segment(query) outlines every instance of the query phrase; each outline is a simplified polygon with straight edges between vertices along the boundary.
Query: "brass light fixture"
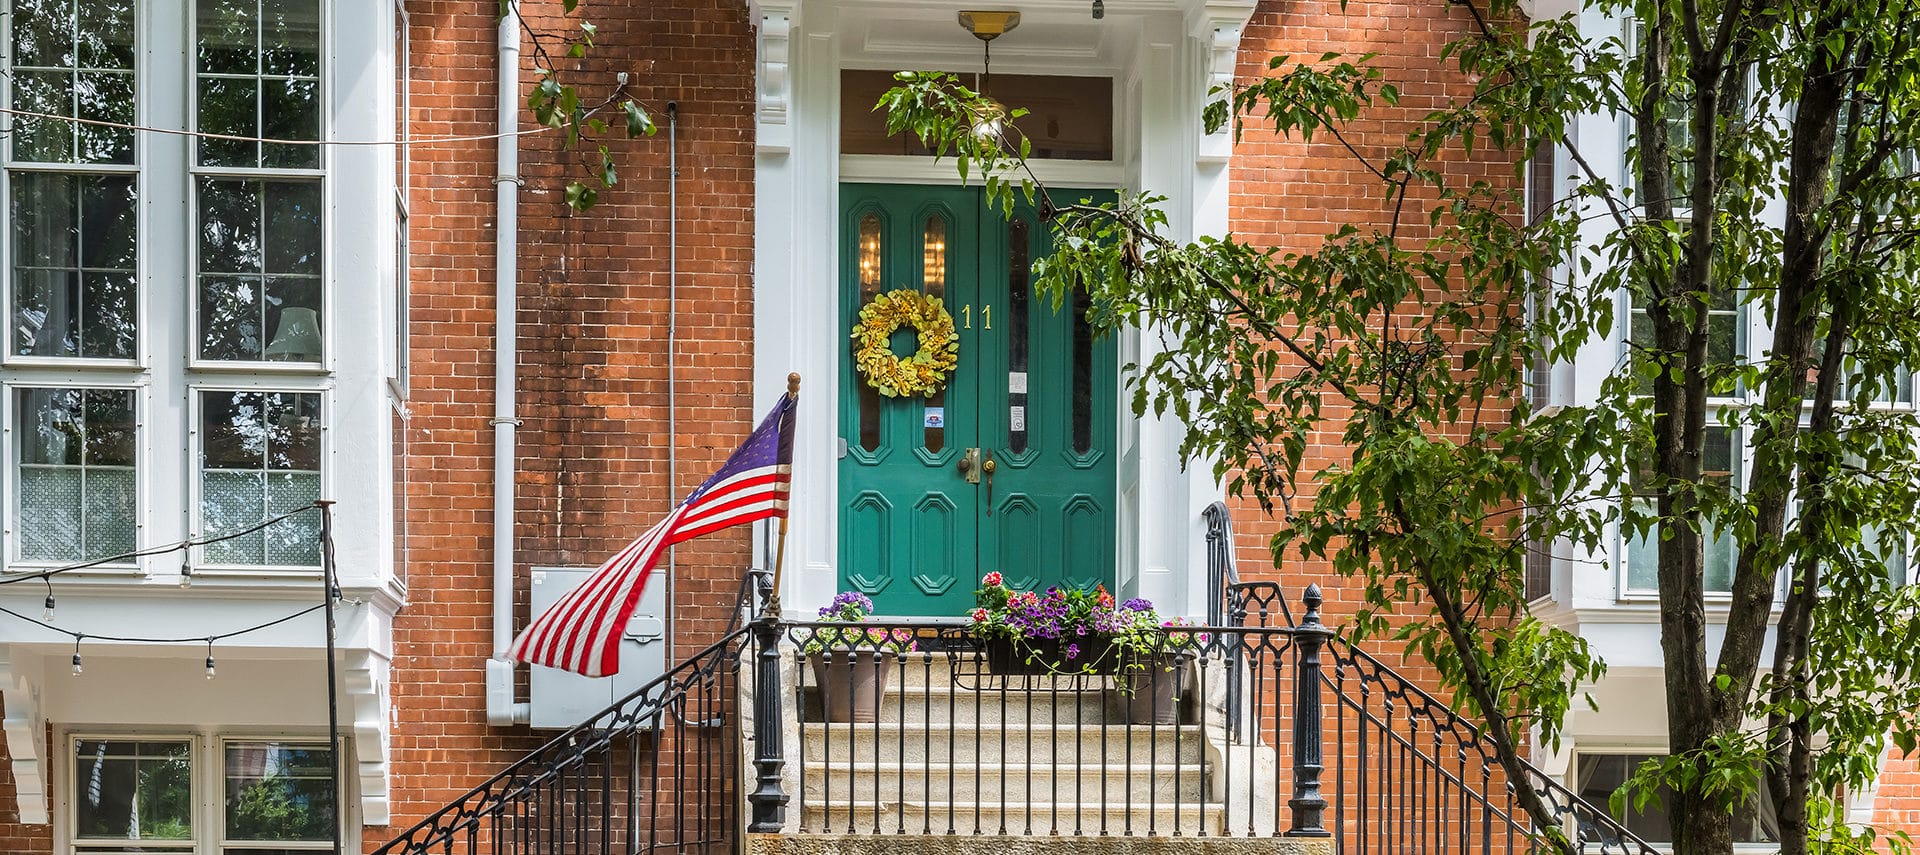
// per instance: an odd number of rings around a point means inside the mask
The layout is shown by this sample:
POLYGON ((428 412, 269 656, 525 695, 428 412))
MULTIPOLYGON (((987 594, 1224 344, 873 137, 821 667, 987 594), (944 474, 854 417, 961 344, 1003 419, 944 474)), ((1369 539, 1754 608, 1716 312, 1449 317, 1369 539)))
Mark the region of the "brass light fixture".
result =
POLYGON ((958 13, 958 23, 983 43, 983 72, 976 88, 985 102, 978 111, 974 127, 975 134, 985 139, 999 137, 1006 108, 988 94, 991 76, 991 41, 1019 26, 1021 14, 1017 11, 964 10, 958 13))

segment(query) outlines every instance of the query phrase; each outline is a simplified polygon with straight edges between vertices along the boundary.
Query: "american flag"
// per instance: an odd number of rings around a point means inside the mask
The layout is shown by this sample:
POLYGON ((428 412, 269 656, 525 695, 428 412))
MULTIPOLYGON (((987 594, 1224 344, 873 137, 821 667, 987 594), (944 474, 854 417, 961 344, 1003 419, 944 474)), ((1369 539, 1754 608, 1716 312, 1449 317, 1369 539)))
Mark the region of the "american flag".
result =
POLYGON ((624 628, 657 561, 669 546, 733 526, 787 515, 791 468, 794 395, 783 395, 773 410, 723 465, 668 516, 604 563, 582 584, 533 620, 515 641, 508 655, 511 659, 597 677, 618 673, 620 642, 624 628))

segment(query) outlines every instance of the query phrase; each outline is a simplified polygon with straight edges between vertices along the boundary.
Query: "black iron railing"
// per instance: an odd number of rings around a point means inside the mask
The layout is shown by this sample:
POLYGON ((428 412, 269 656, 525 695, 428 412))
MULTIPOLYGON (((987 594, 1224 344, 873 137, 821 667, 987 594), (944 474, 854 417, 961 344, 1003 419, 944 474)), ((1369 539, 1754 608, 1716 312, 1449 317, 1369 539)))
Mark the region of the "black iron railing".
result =
MULTIPOLYGON (((644 852, 739 852, 746 833, 1331 837, 1344 855, 1543 852, 1531 818, 1519 808, 1516 784, 1538 793, 1585 852, 1655 855, 1654 849, 1530 765, 1519 782, 1509 781, 1475 727, 1389 667, 1321 626, 1320 591, 1307 588, 1298 624, 1180 627, 1120 649, 1079 638, 1060 644, 981 642, 960 621, 869 621, 858 625, 783 620, 765 611, 765 583, 749 581, 750 621, 633 695, 545 745, 376 850, 381 855, 607 855, 644 852)), ((1221 603, 1229 616, 1290 616, 1276 588, 1228 584, 1221 603)))
POLYGON ((376 851, 377 855, 535 855, 605 855, 654 852, 732 853, 737 845, 740 755, 737 676, 749 631, 737 629, 618 703, 562 734, 433 813, 376 851))

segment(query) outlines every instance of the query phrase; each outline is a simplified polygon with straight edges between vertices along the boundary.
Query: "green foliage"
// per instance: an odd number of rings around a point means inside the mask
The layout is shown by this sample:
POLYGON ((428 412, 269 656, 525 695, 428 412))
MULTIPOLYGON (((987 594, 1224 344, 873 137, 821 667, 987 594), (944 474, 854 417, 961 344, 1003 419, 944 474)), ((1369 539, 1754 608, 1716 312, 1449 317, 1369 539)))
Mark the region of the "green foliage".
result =
MULTIPOLYGON (((1285 137, 1339 147, 1376 180, 1386 217, 1377 225, 1341 225, 1309 251, 1285 252, 1226 237, 1173 241, 1157 195, 1124 192, 1111 204, 1055 204, 1024 163, 1029 149, 1016 130, 982 122, 991 106, 948 74, 904 73, 879 103, 893 132, 913 132, 1007 213, 1018 199, 1037 205, 1057 236, 1035 284, 1059 302, 1071 288, 1089 292, 1100 327, 1152 329, 1164 346, 1132 368, 1134 412, 1177 417, 1186 430, 1182 452, 1281 519, 1272 554, 1322 560, 1359 583, 1363 604, 1343 630, 1357 639, 1391 636, 1434 665, 1457 706, 1478 717, 1512 775, 1529 732, 1552 746, 1573 700, 1605 670, 1582 640, 1527 613, 1523 551, 1556 541, 1598 553, 1620 532, 1657 539, 1674 756, 1640 771, 1633 797, 1670 785, 1680 852, 1725 851, 1727 809, 1769 784, 1789 851, 1905 843, 1846 826, 1832 793, 1864 787, 1884 746, 1920 743, 1920 598, 1886 574, 1887 549, 1866 531, 1911 532, 1920 498, 1919 422, 1910 407, 1885 405, 1920 348, 1920 271, 1916 271, 1920 78, 1920 10, 1904 0, 1767 5, 1735 0, 1592 0, 1587 17, 1642 20, 1637 38, 1581 31, 1574 15, 1522 24, 1511 2, 1457 3, 1478 27, 1443 51, 1473 91, 1423 115, 1410 110, 1372 57, 1272 58, 1266 76, 1215 96, 1202 115, 1209 130, 1260 125, 1285 137), (1523 368, 1607 344, 1626 325, 1621 300, 1646 311, 1621 363, 1591 404, 1530 411, 1523 368), (1472 154, 1519 163, 1555 146, 1575 168, 1552 208, 1521 222, 1514 187, 1449 167, 1472 154), (1708 661, 1702 530, 1728 531, 1741 547, 1725 645, 1708 661), (1631 180, 1597 171, 1570 128, 1593 112, 1627 117, 1631 180), (1732 355, 1710 349, 1712 312, 1737 310, 1769 319, 1776 346, 1732 355), (1708 423, 1740 428, 1751 464, 1744 483, 1707 477, 1701 466, 1708 423), (1413 128, 1401 146, 1360 146, 1347 136, 1348 123, 1385 116, 1413 128), (1349 453, 1327 460, 1309 451, 1337 435, 1349 453), (1776 629, 1769 629, 1775 589, 1787 591, 1776 629), (1777 655, 1769 669, 1759 660, 1769 632, 1777 655)), ((1541 828, 1557 825, 1524 790, 1519 795, 1541 828)))
MULTIPOLYGON (((539 125, 561 131, 566 150, 577 150, 585 143, 593 143, 596 156, 585 161, 591 180, 570 179, 565 189, 565 200, 571 210, 582 213, 598 203, 598 188, 611 187, 618 183, 618 167, 607 145, 593 142, 607 133, 609 126, 599 115, 608 109, 619 109, 626 138, 652 137, 658 131, 647 108, 629 94, 625 74, 620 75, 610 93, 600 100, 590 103, 583 100, 579 86, 555 63, 555 52, 577 64, 595 45, 597 26, 582 20, 576 33, 558 34, 538 31, 522 22, 531 44, 537 82, 527 97, 527 105, 539 125)), ((518 0, 499 0, 498 16, 502 19, 517 10, 518 0)), ((578 0, 563 0, 564 13, 575 13, 578 0)))

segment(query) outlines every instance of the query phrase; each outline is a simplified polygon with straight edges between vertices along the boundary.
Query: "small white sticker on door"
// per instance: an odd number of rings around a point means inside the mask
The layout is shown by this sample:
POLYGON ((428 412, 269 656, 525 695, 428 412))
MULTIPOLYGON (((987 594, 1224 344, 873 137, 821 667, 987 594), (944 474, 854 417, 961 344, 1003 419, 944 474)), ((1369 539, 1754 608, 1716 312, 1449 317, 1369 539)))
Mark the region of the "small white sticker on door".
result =
POLYGON ((928 429, 940 429, 944 427, 944 407, 926 407, 924 417, 924 427, 928 429))
POLYGON ((1015 406, 1010 408, 1010 415, 1009 430, 1015 432, 1022 432, 1026 430, 1026 414, 1024 406, 1015 406))
POLYGON ((1008 376, 1008 389, 1009 393, 1018 394, 1024 394, 1028 391, 1027 378, 1027 372, 1010 372, 1008 376))

